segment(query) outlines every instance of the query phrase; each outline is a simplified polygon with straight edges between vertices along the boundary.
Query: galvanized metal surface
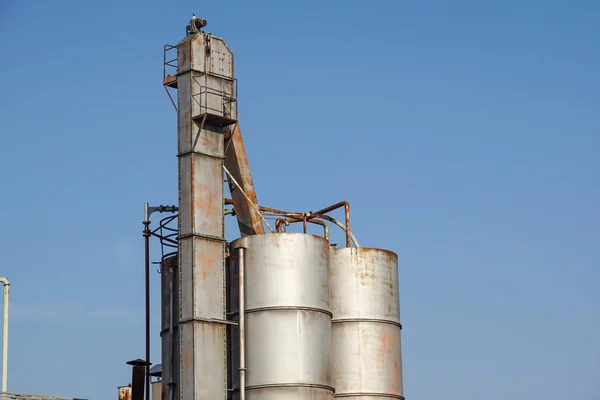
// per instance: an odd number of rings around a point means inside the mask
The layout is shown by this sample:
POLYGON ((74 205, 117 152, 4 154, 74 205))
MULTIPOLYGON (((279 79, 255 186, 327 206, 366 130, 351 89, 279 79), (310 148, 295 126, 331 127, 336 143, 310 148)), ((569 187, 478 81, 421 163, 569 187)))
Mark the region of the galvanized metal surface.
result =
MULTIPOLYGON (((173 400, 178 398, 179 366, 180 362, 178 325, 179 307, 179 285, 178 260, 177 256, 172 256, 164 260, 162 264, 161 277, 161 295, 162 299, 161 310, 161 332, 162 354, 161 376, 164 383, 161 387, 162 392, 161 396, 162 400, 173 400)), ((153 385, 152 392, 152 396, 154 400, 154 389, 153 385)))
POLYGON ((333 315, 332 325, 333 346, 332 350, 333 378, 337 397, 352 399, 376 399, 403 398, 401 347, 401 333, 399 301, 398 263, 397 254, 386 250, 362 248, 331 249, 330 260, 330 286, 331 308, 333 315))
MULTIPOLYGON (((281 399, 333 399, 333 388, 331 376, 331 314, 329 306, 328 268, 329 244, 323 237, 299 233, 276 233, 271 234, 247 236, 232 243, 232 248, 245 247, 245 311, 246 400, 281 399)), ((234 360, 233 370, 239 367, 239 358, 234 360)), ((236 290, 232 295, 232 299, 239 294, 236 290)), ((239 396, 235 390, 233 398, 239 396)), ((234 260, 233 267, 238 264, 234 260)))
POLYGON ((227 57, 223 53, 231 54, 223 40, 204 33, 185 37, 178 45, 178 71, 177 75, 178 107, 179 207, 179 287, 180 293, 179 316, 180 356, 179 399, 209 400, 226 398, 226 358, 224 242, 223 221, 223 187, 224 131, 219 121, 229 116, 227 107, 231 105, 234 87, 232 57, 227 57))
POLYGON ((191 106, 192 118, 197 118, 206 115, 216 121, 219 120, 224 121, 232 116, 232 109, 237 99, 236 89, 237 85, 233 75, 233 56, 223 39, 204 33, 187 36, 178 45, 178 55, 177 59, 178 79, 177 86, 180 91, 182 87, 178 76, 189 75, 191 92, 191 106), (203 52, 195 51, 201 48, 203 52))

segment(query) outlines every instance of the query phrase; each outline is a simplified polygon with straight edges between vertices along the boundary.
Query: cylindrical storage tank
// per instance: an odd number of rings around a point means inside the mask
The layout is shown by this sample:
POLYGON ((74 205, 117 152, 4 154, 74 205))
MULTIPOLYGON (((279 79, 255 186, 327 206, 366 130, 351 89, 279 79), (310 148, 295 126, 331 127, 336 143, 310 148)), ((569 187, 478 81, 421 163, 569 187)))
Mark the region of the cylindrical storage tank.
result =
POLYGON ((386 250, 366 248, 342 248, 330 250, 330 304, 333 315, 332 324, 332 367, 335 396, 350 400, 376 400, 403 399, 401 347, 401 331, 399 303, 398 259, 396 254, 386 250))
MULTIPOLYGON (((245 337, 245 390, 246 400, 333 400, 334 394, 331 378, 331 314, 329 304, 328 268, 329 242, 322 237, 300 233, 272 233, 244 237, 231 244, 234 270, 239 264, 239 248, 244 247, 245 337)), ((239 353, 234 362, 234 372, 239 368, 239 353)), ((239 383, 232 397, 239 400, 239 383)), ((239 276, 239 269, 230 276, 239 276)))
POLYGON ((167 258, 162 261, 161 278, 161 334, 162 360, 161 373, 162 385, 161 383, 162 400, 177 400, 179 368, 179 336, 178 332, 179 288, 178 259, 177 254, 167 258))

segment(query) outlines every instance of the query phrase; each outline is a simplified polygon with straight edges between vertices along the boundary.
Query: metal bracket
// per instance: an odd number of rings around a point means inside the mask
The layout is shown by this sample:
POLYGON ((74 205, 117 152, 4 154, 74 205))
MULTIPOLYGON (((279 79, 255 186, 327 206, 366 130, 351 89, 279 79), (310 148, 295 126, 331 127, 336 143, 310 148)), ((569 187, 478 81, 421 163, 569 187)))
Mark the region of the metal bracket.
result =
POLYGON ((144 223, 150 223, 149 218, 152 213, 157 212, 168 212, 173 213, 178 211, 178 207, 174 206, 175 205, 169 206, 162 205, 158 206, 151 206, 150 207, 148 203, 145 203, 144 210, 144 223))

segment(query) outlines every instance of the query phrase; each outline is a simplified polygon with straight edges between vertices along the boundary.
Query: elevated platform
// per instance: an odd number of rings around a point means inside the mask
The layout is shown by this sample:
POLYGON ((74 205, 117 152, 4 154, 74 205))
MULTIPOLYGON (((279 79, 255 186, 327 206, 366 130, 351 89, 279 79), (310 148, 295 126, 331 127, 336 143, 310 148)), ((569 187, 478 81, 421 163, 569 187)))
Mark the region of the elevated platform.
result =
POLYGON ((235 124, 238 120, 210 113, 202 113, 191 118, 196 122, 201 123, 204 119, 206 123, 222 127, 229 126, 235 124))
POLYGON ((164 76, 163 81, 163 85, 169 87, 176 89, 177 89, 177 78, 175 75, 171 74, 164 76))

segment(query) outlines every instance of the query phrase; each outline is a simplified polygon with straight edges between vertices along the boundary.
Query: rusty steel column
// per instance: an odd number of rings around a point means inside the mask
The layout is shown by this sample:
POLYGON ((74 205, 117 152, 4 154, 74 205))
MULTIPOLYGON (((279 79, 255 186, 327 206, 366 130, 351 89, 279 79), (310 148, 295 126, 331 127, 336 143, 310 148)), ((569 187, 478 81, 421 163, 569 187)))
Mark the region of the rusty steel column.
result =
POLYGON ((201 32, 188 34, 177 46, 178 153, 179 163, 179 308, 178 320, 180 347, 179 399, 186 400, 198 399, 225 400, 227 393, 225 278, 224 199, 224 134, 226 127, 236 123, 232 110, 235 105, 235 81, 233 77, 233 56, 223 39, 201 32))
MULTIPOLYGON (((228 178, 228 182, 241 235, 242 236, 257 234, 262 234, 265 232, 261 215, 257 210, 258 206, 258 202, 252 178, 239 124, 235 124, 227 128, 227 138, 225 165, 240 186, 239 188, 228 178), (257 207, 252 207, 251 202, 257 207), (242 189, 245 194, 241 193, 242 189)), ((234 109, 234 115, 236 115, 236 110, 234 109)))

